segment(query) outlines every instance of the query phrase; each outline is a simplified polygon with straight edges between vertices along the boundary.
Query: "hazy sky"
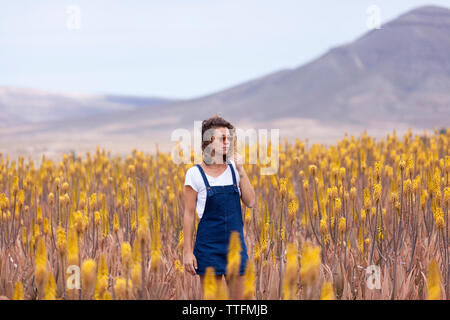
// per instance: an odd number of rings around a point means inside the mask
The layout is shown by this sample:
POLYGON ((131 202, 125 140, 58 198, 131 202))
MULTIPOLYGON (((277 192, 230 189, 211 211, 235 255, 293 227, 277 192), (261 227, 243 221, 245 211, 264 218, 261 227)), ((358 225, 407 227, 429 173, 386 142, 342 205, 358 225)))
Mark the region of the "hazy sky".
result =
POLYGON ((366 10, 370 5, 377 5, 381 11, 381 23, 386 22, 411 9, 428 4, 450 7, 450 0, 432 2, 407 0, 341 0, 304 1, 298 0, 131 0, 126 1, 102 0, 20 0, 14 1, 0 0, 0 86, 18 86, 64 92, 101 94, 106 93, 185 98, 208 94, 284 68, 297 67, 321 55, 331 47, 350 42, 369 30, 366 25, 368 17, 366 10))

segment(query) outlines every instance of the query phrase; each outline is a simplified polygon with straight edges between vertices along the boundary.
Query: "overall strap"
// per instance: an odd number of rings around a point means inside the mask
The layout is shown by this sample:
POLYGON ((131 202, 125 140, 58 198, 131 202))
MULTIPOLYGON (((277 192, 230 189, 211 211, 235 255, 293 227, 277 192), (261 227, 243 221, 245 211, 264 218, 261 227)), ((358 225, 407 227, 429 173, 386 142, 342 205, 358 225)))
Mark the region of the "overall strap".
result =
POLYGON ((232 164, 229 160, 228 163, 230 167, 232 173, 233 183, 236 188, 237 184, 237 183, 234 169, 232 164))
POLYGON ((201 166, 199 165, 201 164, 196 164, 196 165, 199 169, 202 176, 205 184, 208 190, 209 188, 210 190, 210 186, 206 176, 201 166))

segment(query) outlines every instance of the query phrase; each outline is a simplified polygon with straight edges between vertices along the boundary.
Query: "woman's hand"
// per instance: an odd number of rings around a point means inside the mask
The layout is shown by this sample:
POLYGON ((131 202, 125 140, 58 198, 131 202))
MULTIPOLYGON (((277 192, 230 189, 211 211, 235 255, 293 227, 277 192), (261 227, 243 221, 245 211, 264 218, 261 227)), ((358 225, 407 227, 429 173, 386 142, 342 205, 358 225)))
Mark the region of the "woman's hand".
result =
POLYGON ((237 171, 238 171, 240 178, 239 186, 241 190, 241 197, 244 203, 248 208, 252 208, 255 204, 256 199, 255 192, 243 167, 244 158, 238 153, 236 151, 234 154, 234 159, 236 166, 237 171))
POLYGON ((196 271, 195 271, 194 267, 197 268, 197 261, 195 255, 194 256, 193 252, 184 252, 183 257, 183 262, 185 270, 192 275, 196 275, 196 271))
POLYGON ((234 157, 234 161, 235 163, 237 171, 238 169, 239 174, 241 174, 243 170, 243 164, 244 160, 242 156, 237 152, 235 150, 234 157))

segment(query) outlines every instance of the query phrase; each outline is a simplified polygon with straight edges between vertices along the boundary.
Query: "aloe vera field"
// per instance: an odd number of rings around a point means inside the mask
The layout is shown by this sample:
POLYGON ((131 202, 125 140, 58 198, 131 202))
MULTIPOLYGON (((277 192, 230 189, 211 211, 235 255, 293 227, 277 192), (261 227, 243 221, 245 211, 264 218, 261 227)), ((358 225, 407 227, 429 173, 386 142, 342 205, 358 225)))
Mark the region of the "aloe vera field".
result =
MULTIPOLYGON (((279 144, 279 166, 275 175, 261 175, 262 163, 244 163, 244 167, 256 194, 257 204, 251 209, 242 204, 245 237, 249 258, 245 271, 243 299, 333 299, 354 300, 403 299, 448 299, 450 292, 449 246, 450 166, 450 129, 417 135, 409 131, 399 137, 395 131, 378 140, 364 132, 357 136, 344 136, 333 145, 309 144, 299 139, 295 141, 282 140, 279 144)), ((174 163, 171 152, 150 154, 132 148, 127 156, 115 156, 100 146, 93 152, 64 154, 60 159, 49 159, 43 154, 39 165, 24 156, 12 159, 7 152, 0 153, 0 296, 5 299, 230 299, 229 290, 225 283, 216 281, 212 270, 208 268, 203 291, 198 277, 186 273, 183 266, 183 221, 184 207, 183 198, 185 173, 194 163, 174 163)), ((232 280, 239 267, 240 243, 232 236, 228 254, 228 275, 232 280)), ((245 146, 239 153, 248 157, 252 147, 245 146)))

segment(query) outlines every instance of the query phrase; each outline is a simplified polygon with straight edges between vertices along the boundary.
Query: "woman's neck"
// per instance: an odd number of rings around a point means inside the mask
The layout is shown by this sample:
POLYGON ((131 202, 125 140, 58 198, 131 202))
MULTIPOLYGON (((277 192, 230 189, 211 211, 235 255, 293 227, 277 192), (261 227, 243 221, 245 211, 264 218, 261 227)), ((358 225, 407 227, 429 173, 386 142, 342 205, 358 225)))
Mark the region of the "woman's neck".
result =
POLYGON ((226 161, 222 158, 217 159, 213 157, 212 158, 210 163, 207 163, 204 158, 203 161, 204 165, 209 166, 207 167, 217 168, 224 167, 222 166, 227 165, 226 161))

